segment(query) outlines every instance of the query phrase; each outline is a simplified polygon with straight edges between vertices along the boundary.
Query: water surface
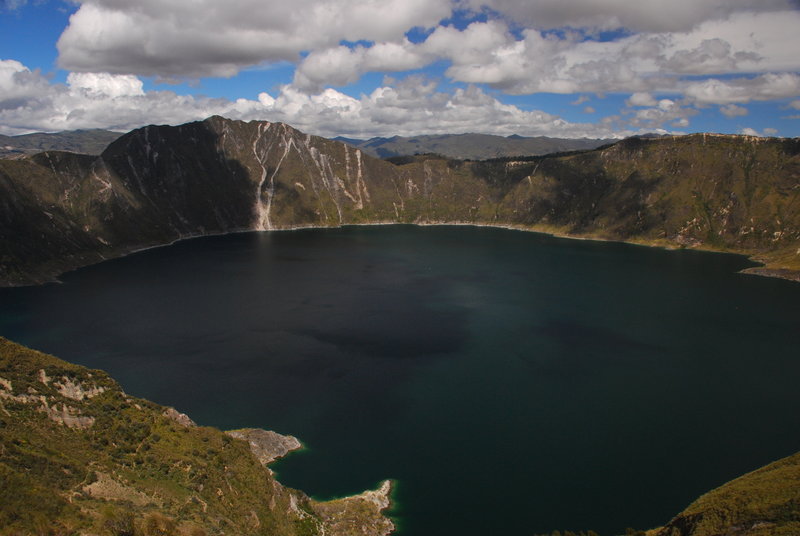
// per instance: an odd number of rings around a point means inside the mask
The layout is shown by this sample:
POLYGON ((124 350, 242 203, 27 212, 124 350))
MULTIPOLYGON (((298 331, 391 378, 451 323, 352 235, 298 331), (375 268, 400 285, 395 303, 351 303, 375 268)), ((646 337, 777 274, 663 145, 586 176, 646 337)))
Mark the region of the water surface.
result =
POLYGON ((738 475, 799 450, 800 285, 735 273, 750 264, 743 257, 554 238, 537 234, 486 228, 386 226, 233 235, 197 239, 143 252, 65 275, 63 284, 0 290, 0 335, 77 363, 110 371, 127 392, 178 408, 201 424, 224 428, 262 427, 296 435, 309 447, 277 464, 280 481, 321 498, 340 496, 376 486, 383 478, 397 479, 395 515, 403 536, 529 535, 557 530, 594 529, 603 535, 662 524, 702 493, 738 475))

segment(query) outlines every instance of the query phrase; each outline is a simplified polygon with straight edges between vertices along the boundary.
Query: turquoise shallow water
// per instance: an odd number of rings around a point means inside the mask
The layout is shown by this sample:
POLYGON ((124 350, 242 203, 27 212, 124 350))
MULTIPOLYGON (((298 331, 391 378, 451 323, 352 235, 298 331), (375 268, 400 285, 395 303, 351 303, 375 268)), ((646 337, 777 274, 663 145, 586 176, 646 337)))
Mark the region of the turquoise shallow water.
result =
POLYGON ((662 524, 700 494, 738 475, 800 449, 800 389, 800 285, 734 273, 750 264, 742 257, 553 238, 537 234, 485 228, 384 226, 233 235, 198 239, 140 253, 65 275, 63 284, 0 291, 0 335, 81 364, 110 371, 129 393, 177 407, 200 423, 229 429, 253 425, 299 436, 309 448, 278 463, 279 480, 323 499, 372 488, 385 478, 397 479, 395 515, 403 536, 476 535, 527 535, 559 529, 593 529, 604 535, 662 524))

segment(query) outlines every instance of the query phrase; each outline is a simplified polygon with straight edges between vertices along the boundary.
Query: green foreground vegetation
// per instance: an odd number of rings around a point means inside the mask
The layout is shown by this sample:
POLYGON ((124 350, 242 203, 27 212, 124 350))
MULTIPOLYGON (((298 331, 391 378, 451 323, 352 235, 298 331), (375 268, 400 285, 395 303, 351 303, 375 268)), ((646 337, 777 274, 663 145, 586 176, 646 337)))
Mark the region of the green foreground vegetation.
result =
POLYGON ((326 503, 315 502, 301 492, 281 486, 254 455, 249 444, 213 428, 197 426, 185 415, 145 400, 127 396, 106 373, 70 364, 0 338, 0 536, 63 536, 74 535, 147 536, 260 535, 279 536, 346 535, 356 526, 360 535, 386 535, 393 526, 379 511, 388 506, 376 492, 326 503))

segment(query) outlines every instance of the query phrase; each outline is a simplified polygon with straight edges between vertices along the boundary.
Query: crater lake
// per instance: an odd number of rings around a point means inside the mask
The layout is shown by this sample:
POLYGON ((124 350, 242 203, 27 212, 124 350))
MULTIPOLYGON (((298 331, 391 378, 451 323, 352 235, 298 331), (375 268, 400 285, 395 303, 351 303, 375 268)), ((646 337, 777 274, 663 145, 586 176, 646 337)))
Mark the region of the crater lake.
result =
POLYGON ((200 424, 222 428, 259 427, 297 436, 307 447, 273 465, 281 482, 323 499, 357 493, 388 479, 395 480, 392 515, 402 536, 532 535, 556 530, 593 530, 605 535, 662 525, 701 494, 757 467, 800 450, 800 358, 800 284, 736 273, 753 264, 742 256, 648 248, 623 244, 561 239, 536 233, 462 226, 425 227, 394 225, 236 234, 188 240, 64 274, 61 284, 0 290, 0 335, 79 364, 108 371, 128 393, 178 408, 200 424))

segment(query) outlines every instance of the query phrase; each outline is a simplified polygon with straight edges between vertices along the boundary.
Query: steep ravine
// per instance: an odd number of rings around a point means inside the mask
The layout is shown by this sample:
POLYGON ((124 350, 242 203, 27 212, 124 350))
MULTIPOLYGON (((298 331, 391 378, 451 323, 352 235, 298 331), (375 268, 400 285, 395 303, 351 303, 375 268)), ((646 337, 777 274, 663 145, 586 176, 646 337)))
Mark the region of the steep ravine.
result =
POLYGON ((469 162, 433 157, 414 157, 401 166, 375 159, 348 145, 305 134, 281 123, 233 121, 216 117, 180 126, 149 126, 121 136, 98 157, 51 151, 20 160, 0 160, 0 285, 24 285, 49 281, 65 271, 145 247, 164 244, 186 237, 237 231, 383 222, 424 223, 468 223, 516 227, 568 235, 635 242, 668 247, 693 247, 742 253, 764 260, 773 274, 796 278, 800 265, 800 140, 702 134, 658 139, 627 139, 605 148, 565 155, 469 162))

